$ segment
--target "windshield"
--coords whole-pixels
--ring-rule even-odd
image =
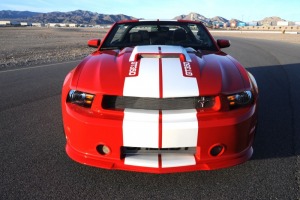
[[[141,22],[133,22],[117,24],[115,25],[106,38],[101,47],[101,49],[121,49],[125,47],[132,47],[140,45],[176,45],[185,47],[189,47],[193,48],[197,50],[210,50],[215,51],[217,49],[209,34],[202,24],[198,23],[194,23],[171,21],[145,21]]]

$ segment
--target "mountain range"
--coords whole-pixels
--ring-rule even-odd
[[[228,23],[234,22],[236,23],[243,22],[237,19],[233,19],[229,20],[220,16],[216,16],[212,18],[207,18],[201,14],[195,13],[192,12],[187,15],[181,15],[174,18],[174,19],[191,20],[201,21],[205,23],[206,24],[208,24],[212,22],[223,23]]]
[[[26,11],[18,11],[4,10],[0,12],[0,20],[7,20],[21,22],[25,21],[26,22],[52,23],[65,23],[88,24],[92,25],[99,24],[111,24],[117,21],[122,20],[127,20],[136,19],[136,18],[122,14],[116,15],[101,14],[93,12],[88,11],[78,10],[67,12],[54,12],[42,13]]]
[[[121,14],[117,15],[101,14],[94,12],[79,10],[72,11],[68,12],[52,12],[44,13],[25,11],[20,11],[2,10],[0,13],[0,20],[6,20],[20,22],[29,22],[34,23],[32,22],[47,23],[66,23],[87,24],[91,25],[102,24],[111,24],[117,21],[122,20],[126,20],[139,19],[134,17]],[[233,19],[229,20],[220,16],[218,16],[211,18],[207,18],[204,16],[197,13],[192,12],[187,15],[182,15],[174,17],[173,19],[199,20],[205,23],[218,22],[226,23],[234,21],[235,22],[242,22],[237,19]],[[278,17],[268,17],[257,22],[261,23],[265,22],[286,21]]]

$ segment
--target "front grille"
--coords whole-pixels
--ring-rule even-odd
[[[121,150],[121,154],[124,155],[132,155],[151,154],[166,154],[170,153],[183,154],[195,154],[196,152],[196,147],[191,147],[173,148],[150,148],[132,147],[122,147]]]
[[[189,109],[193,109],[210,108],[214,106],[215,102],[214,97],[191,97],[169,98],[155,98],[133,97],[118,96],[108,95],[104,95],[102,102],[102,108],[111,110],[118,109],[122,109],[129,108],[134,109],[157,110],[174,110]]]

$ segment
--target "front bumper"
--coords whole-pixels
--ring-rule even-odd
[[[182,121],[176,119],[170,118],[166,126],[168,130],[164,130],[171,134],[164,143],[164,136],[158,136],[159,143],[157,147],[179,147],[178,145],[183,144],[181,147],[195,147],[197,151],[193,154],[182,154],[172,153],[153,155],[154,154],[123,156],[121,149],[128,144],[137,147],[140,143],[142,147],[147,147],[143,141],[139,143],[145,137],[143,137],[131,143],[126,142],[128,137],[124,135],[124,120],[129,120],[130,123],[137,123],[136,120],[129,118],[122,113],[112,115],[92,112],[87,114],[75,105],[65,103],[63,107],[63,114],[64,126],[67,142],[66,151],[70,158],[80,163],[101,168],[144,172],[153,173],[168,173],[201,170],[211,170],[233,166],[247,161],[251,156],[253,152],[252,145],[255,132],[257,117],[256,104],[250,107],[247,107],[228,112],[217,112],[207,113],[195,112],[196,126],[190,123],[189,117]],[[110,153],[106,155],[100,155],[96,148],[99,145],[105,145],[109,147]],[[147,126],[153,122],[150,120],[140,126],[137,124],[138,133],[151,130]],[[218,145],[222,145],[225,149],[215,157],[211,153],[212,148]],[[172,135],[172,130],[178,129],[178,127],[183,127],[179,133],[174,134],[174,140],[168,143]],[[196,130],[197,137],[188,134]],[[159,122],[158,132],[162,130],[160,119]],[[151,140],[152,137],[144,139],[146,141]],[[149,148],[153,148],[150,143]],[[148,118],[139,120],[147,120]]]

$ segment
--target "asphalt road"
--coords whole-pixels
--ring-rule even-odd
[[[61,86],[64,78],[68,71],[76,65],[78,61],[17,70],[0,72],[0,153],[1,157],[0,176],[0,199],[130,199],[295,199],[300,199],[300,91],[300,46],[283,43],[258,40],[238,39],[230,38],[233,46],[226,50],[239,60],[256,78],[259,86],[260,94],[259,127],[254,146],[254,154],[251,160],[243,164],[230,168],[213,171],[202,171],[186,173],[159,175],[105,170],[78,164],[68,158],[64,151],[65,141],[62,125],[60,101]]]

